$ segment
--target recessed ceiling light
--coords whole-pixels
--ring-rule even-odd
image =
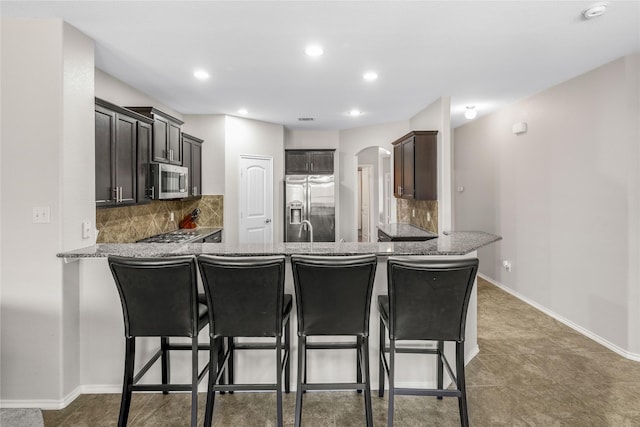
[[[467,106],[464,113],[465,118],[469,119],[470,120],[474,119],[477,115],[477,111],[475,108],[475,106],[471,105],[473,106]]]
[[[606,12],[607,8],[607,4],[605,3],[599,3],[593,5],[586,9],[582,11],[582,16],[583,14],[584,19],[590,19],[601,16],[602,15]]]
[[[376,72],[370,71],[368,72],[367,72],[363,75],[363,79],[367,81],[374,81],[378,78],[378,74]]]
[[[311,45],[306,48],[305,52],[308,56],[313,57],[318,57],[322,55],[323,55],[324,51],[321,46],[317,45]]]
[[[355,117],[359,116],[363,114],[362,111],[355,109],[354,109],[348,112],[349,117],[350,116]]]
[[[210,77],[209,73],[204,70],[203,70],[200,69],[193,72],[194,77],[200,80],[205,80],[209,78]]]
[[[248,114],[248,110],[244,108],[242,108],[238,110],[238,113],[242,115],[246,115]]]

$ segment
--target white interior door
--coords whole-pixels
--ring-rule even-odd
[[[273,180],[272,167],[273,159],[269,157],[253,156],[240,156],[240,171],[239,206],[240,217],[239,226],[239,243],[255,243],[260,244],[273,243]]]

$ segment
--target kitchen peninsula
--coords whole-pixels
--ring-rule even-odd
[[[121,392],[124,346],[122,316],[119,298],[106,261],[108,256],[155,257],[208,254],[236,256],[282,255],[289,256],[295,254],[338,255],[376,254],[378,258],[372,301],[376,301],[378,295],[387,293],[386,261],[388,256],[425,256],[451,259],[477,257],[477,249],[500,240],[499,236],[481,232],[452,232],[424,242],[334,243],[277,243],[268,245],[192,243],[100,244],[58,254],[68,264],[79,260],[79,317],[81,382],[83,393]],[[335,363],[339,357],[352,357],[327,350],[309,355],[309,381],[336,382],[347,381],[356,375],[351,363]],[[436,362],[425,361],[424,356],[402,355],[402,362],[396,374],[396,383],[402,386],[433,386]],[[273,357],[263,352],[242,352],[237,355],[241,367],[236,374],[237,382],[273,382]],[[466,336],[467,362],[478,353],[477,338],[477,307],[476,290],[474,286],[467,317]],[[172,381],[188,381],[190,364],[188,354],[172,356]],[[378,370],[374,369],[378,356],[377,340],[370,340],[371,380],[374,385],[377,381]],[[376,337],[378,333],[378,315],[375,304],[371,304],[370,337]],[[157,340],[148,339],[139,346],[139,352],[146,357],[157,349]],[[285,279],[285,293],[294,293],[291,268],[288,264]],[[297,355],[296,340],[292,340],[291,359],[296,360]],[[294,307],[292,314],[292,331],[296,330],[297,321]],[[339,368],[333,370],[325,369],[328,362]],[[296,377],[295,364],[292,364],[292,378]],[[454,348],[445,347],[445,352],[450,355]],[[153,382],[155,374],[150,374],[148,379]],[[201,338],[205,343],[207,328]],[[201,357],[201,363],[206,363],[205,357]],[[339,337],[330,337],[333,342]]]

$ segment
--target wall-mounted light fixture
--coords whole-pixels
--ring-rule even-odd
[[[476,112],[475,106],[471,105],[473,106],[466,106],[466,108],[464,114],[465,118],[470,120],[474,119],[477,115],[477,110]]]

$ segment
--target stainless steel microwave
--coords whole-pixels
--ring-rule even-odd
[[[170,199],[183,198],[188,196],[188,168],[174,165],[158,163],[151,163],[151,173],[153,180],[153,185],[151,189],[151,199],[161,199],[159,200]]]

